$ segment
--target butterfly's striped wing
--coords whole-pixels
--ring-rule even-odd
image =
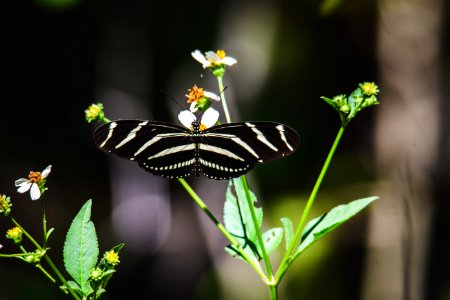
[[[118,120],[103,125],[94,131],[94,142],[96,146],[105,152],[116,155],[123,158],[138,162],[141,167],[154,174],[163,177],[176,178],[189,176],[194,168],[195,162],[195,145],[189,130],[182,127],[165,123],[136,120]]]
[[[199,146],[200,150],[199,156],[203,174],[208,178],[219,179],[226,179],[233,178],[246,173],[257,163],[261,163],[266,162],[289,155],[297,149],[299,145],[299,136],[295,130],[285,125],[273,122],[247,122],[243,123],[232,123],[215,126],[203,131],[202,140]]]

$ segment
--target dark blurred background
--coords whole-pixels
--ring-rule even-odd
[[[12,197],[14,217],[36,237],[41,233],[40,203],[30,201],[29,195],[15,193],[14,180],[53,164],[45,195],[49,227],[56,227],[50,241],[50,254],[63,270],[62,249],[66,232],[72,219],[87,199],[93,199],[92,219],[98,232],[101,253],[122,242],[127,244],[120,254],[121,265],[107,287],[109,299],[268,299],[266,288],[247,265],[229,257],[222,249],[227,243],[177,182],[154,177],[132,163],[105,155],[92,144],[92,132],[96,125],[84,122],[84,111],[93,101],[105,103],[108,118],[138,118],[174,122],[179,108],[164,92],[183,103],[186,90],[196,84],[218,93],[214,78],[190,56],[191,51],[224,49],[239,62],[226,72],[225,82],[233,120],[270,120],[289,124],[301,134],[301,147],[292,157],[255,168],[248,177],[265,211],[264,227],[282,226],[279,219],[288,215],[296,224],[339,127],[338,115],[318,97],[352,92],[363,80],[379,83],[381,105],[364,111],[348,127],[310,215],[315,217],[337,205],[370,195],[378,195],[382,198],[362,214],[308,250],[286,275],[280,288],[280,299],[450,299],[449,197],[450,153],[448,92],[450,83],[449,2],[442,0],[394,0],[220,1],[157,1],[21,0],[9,2],[3,14],[14,16],[4,31],[3,106],[0,122],[1,157],[0,192]],[[68,299],[35,269],[16,260],[0,259],[0,299]],[[221,217],[226,183],[202,179],[188,179],[215,213]],[[1,253],[15,252],[17,248],[3,235],[12,226],[7,219],[0,219]],[[272,255],[275,265],[280,260],[281,252]]]

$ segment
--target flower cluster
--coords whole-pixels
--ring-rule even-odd
[[[343,95],[339,95],[332,98],[322,97],[321,98],[338,111],[340,116],[342,125],[346,126],[351,119],[355,117],[358,112],[367,107],[379,104],[377,97],[379,90],[378,86],[372,82],[364,82],[349,96]]]
[[[100,281],[107,281],[113,272],[115,272],[115,267],[120,263],[119,256],[119,252],[125,244],[121,244],[106,252],[105,253],[97,266],[93,268],[90,272],[90,279],[95,282],[100,283]]]

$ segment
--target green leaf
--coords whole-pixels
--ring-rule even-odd
[[[331,106],[340,113],[341,113],[339,106],[333,101],[333,99],[323,96],[319,97]]]
[[[362,104],[361,101],[363,100],[363,96],[362,92],[360,88],[358,88],[352,92],[348,98],[348,104],[350,105],[351,111],[358,109],[358,107]]]
[[[226,194],[226,200],[224,206],[224,223],[226,228],[240,244],[246,253],[256,261],[261,260],[261,255],[256,245],[258,244],[257,235],[248,204],[245,190],[240,179],[235,179],[230,181]],[[260,228],[263,220],[263,213],[262,208],[254,208],[259,229]],[[229,245],[225,250],[234,257],[240,257],[240,255],[233,245]],[[255,195],[250,191],[251,200],[254,205],[257,200]]]
[[[295,254],[297,256],[318,240],[358,213],[372,202],[378,199],[378,197],[374,196],[353,201],[347,204],[337,206],[328,212],[312,220],[306,225],[302,235],[300,246]]]
[[[283,238],[283,228],[277,227],[278,228],[273,228],[268,230],[262,234],[264,244],[267,254],[269,254],[275,250],[279,245],[281,242]],[[258,242],[257,247],[258,245],[258,251],[261,252]]]
[[[294,231],[292,222],[289,218],[285,217],[280,219],[282,223],[284,228],[285,238],[286,250],[290,249],[289,248],[289,246],[292,241],[294,235]]]
[[[100,299],[100,296],[104,293],[106,293],[106,290],[103,288],[98,288],[96,294],[97,299]]]
[[[70,279],[67,283],[77,294],[81,295],[84,293],[81,290],[81,289],[77,283],[71,280]],[[68,293],[68,288],[64,284],[59,287],[66,293]]]
[[[50,228],[47,232],[46,236],[46,240],[50,239],[49,238],[49,237],[54,230],[54,228]]]
[[[90,272],[95,266],[98,259],[99,251],[97,238],[94,225],[90,218],[92,201],[88,200],[73,220],[71,225],[67,233],[65,242],[63,255],[64,257],[64,264],[67,271],[78,284],[85,295],[86,295],[91,291],[91,287],[88,281]]]

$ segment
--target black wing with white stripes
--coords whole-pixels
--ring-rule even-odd
[[[296,131],[285,125],[272,122],[246,122],[244,123],[232,123],[215,126],[203,131],[202,135],[203,139],[200,145],[200,161],[203,174],[209,178],[218,179],[227,179],[239,176],[248,172],[257,163],[262,163],[286,156],[294,152],[299,147],[299,137]]]
[[[272,122],[252,122],[224,124],[200,131],[197,122],[194,122],[192,130],[179,126],[166,123],[135,120],[117,120],[101,126],[94,132],[94,143],[103,151],[127,159],[138,162],[141,167],[150,172],[163,177],[175,178],[186,177],[193,174],[198,177],[201,173],[212,179],[227,179],[237,177],[248,172],[255,164],[269,161],[286,156],[295,151],[299,144],[299,137],[296,131],[285,125]]]
[[[194,165],[195,150],[195,146],[190,135],[190,131],[183,127],[166,123],[135,120],[118,120],[103,125],[94,131],[94,142],[96,146],[105,152],[130,160],[138,162],[141,167],[150,172],[156,175],[167,177],[176,178],[189,176]]]

